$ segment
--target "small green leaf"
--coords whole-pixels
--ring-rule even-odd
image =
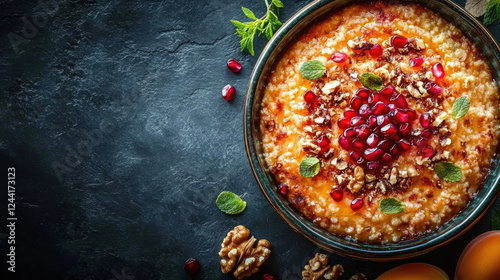
[[[457,182],[461,180],[463,175],[462,176],[462,172],[461,168],[450,162],[439,162],[434,165],[435,173],[441,178],[446,181],[453,182]]]
[[[379,205],[380,210],[385,213],[388,214],[394,214],[402,212],[405,208],[405,204],[402,202],[394,198],[386,198],[382,199]]]
[[[305,79],[312,80],[317,79],[321,77],[325,74],[326,70],[326,67],[323,62],[322,62],[318,60],[310,60],[312,61],[307,61],[302,64],[299,70],[300,70],[301,74]]]
[[[231,20],[231,24],[232,22],[234,26],[238,29],[243,29],[247,26],[245,24],[235,20]]]
[[[377,91],[382,89],[383,87],[383,82],[382,78],[372,73],[366,72],[367,73],[363,73],[360,77],[360,81],[364,87]]]
[[[500,208],[493,208],[492,212],[491,213],[491,230],[500,230]]]
[[[299,171],[302,176],[304,177],[308,177],[308,178],[316,176],[319,172],[320,168],[320,163],[318,158],[314,157],[304,157],[301,162],[299,167]]]
[[[248,37],[247,44],[247,48],[249,52],[253,57],[254,55],[253,43],[255,32],[251,35],[253,36]]]
[[[242,200],[239,196],[231,192],[225,191],[220,193],[216,200],[216,206],[223,212],[227,214],[231,214],[232,215],[241,213],[246,207],[246,202]]]
[[[273,35],[272,25],[270,24],[269,23],[265,29],[265,34],[267,39],[270,40]]]
[[[279,0],[272,0],[273,5],[279,8],[283,7],[283,3]]]
[[[257,20],[257,19],[253,12],[247,8],[243,7],[242,6],[242,10],[245,15],[246,16],[251,19]]]
[[[451,114],[454,119],[458,119],[466,115],[470,107],[470,103],[469,99],[465,96],[461,96],[455,100],[454,105],[453,103]]]
[[[487,26],[493,23],[498,20],[500,20],[500,0],[490,0],[488,4],[484,18],[483,25]]]

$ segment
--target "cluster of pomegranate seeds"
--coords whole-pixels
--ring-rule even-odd
[[[277,274],[273,273],[266,273],[262,275],[262,280],[280,280],[280,278]]]
[[[194,258],[190,258],[185,262],[184,267],[185,271],[190,274],[194,274],[200,267],[200,264],[198,260]]]
[[[409,40],[405,37],[398,35],[393,35],[390,40],[391,46],[393,46],[395,48],[403,48],[407,45],[408,41]]]
[[[242,67],[240,63],[235,59],[229,59],[227,62],[227,67],[230,71],[234,73],[238,73],[241,69]]]
[[[347,59],[347,55],[345,53],[339,52],[334,52],[331,57],[331,60],[337,63],[344,63]]]
[[[440,79],[444,77],[445,75],[444,69],[442,64],[439,62],[438,62],[434,64],[431,69],[433,74],[435,78]]]
[[[414,110],[408,108],[408,104],[405,97],[397,92],[392,85],[388,85],[379,91],[372,91],[366,88],[358,89],[352,98],[350,108],[345,111],[343,117],[339,119],[337,124],[343,132],[338,140],[341,147],[350,152],[350,158],[353,163],[363,167],[371,171],[377,171],[384,165],[394,160],[403,152],[407,150],[412,146],[410,145],[412,122],[418,117]]]
[[[281,195],[285,196],[288,192],[288,185],[284,184],[280,184],[278,187],[278,189],[281,194]]]
[[[361,209],[363,207],[364,203],[362,198],[356,198],[351,201],[351,205],[350,205],[352,210],[356,212],[357,211]]]
[[[222,91],[222,96],[225,100],[229,101],[233,99],[236,93],[236,89],[231,85],[229,85],[229,84],[225,86]]]

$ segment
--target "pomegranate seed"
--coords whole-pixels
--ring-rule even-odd
[[[330,190],[330,195],[334,201],[338,202],[342,201],[343,197],[343,189],[341,188],[332,188],[331,192]]]
[[[361,124],[363,125],[358,126],[355,130],[359,138],[365,139],[369,136],[370,132],[370,131],[369,127],[365,124]]]
[[[337,124],[340,129],[344,130],[350,127],[350,119],[343,118],[339,118],[341,119],[338,119]]]
[[[432,135],[431,131],[428,129],[424,129],[426,130],[423,130],[420,136],[423,138],[430,139],[430,138]]]
[[[364,151],[364,157],[368,160],[374,161],[375,160],[379,159],[382,155],[383,153],[381,149],[379,148],[369,148]]]
[[[402,139],[398,141],[398,144],[400,148],[404,151],[406,151],[410,149],[411,147],[411,145],[409,141],[405,139]]]
[[[420,150],[420,154],[424,157],[432,157],[435,153],[435,151],[432,146],[429,145],[424,148]]]
[[[403,123],[407,122],[409,118],[408,114],[404,112],[401,110],[395,109],[397,110],[392,111],[394,115],[393,119],[397,122],[399,123]]]
[[[317,98],[315,94],[310,90],[309,90],[305,92],[304,96],[303,96],[305,101],[307,104],[311,104],[315,103]]]
[[[184,267],[185,271],[190,274],[194,274],[200,267],[200,264],[198,260],[194,258],[190,258],[185,262]]]
[[[229,59],[227,62],[227,67],[230,71],[234,73],[238,73],[241,69],[242,67],[240,63],[235,59]]]
[[[281,194],[282,195],[286,195],[288,192],[288,185],[284,184],[280,184],[278,187],[278,189]]]
[[[356,163],[362,160],[364,160],[360,154],[359,154],[355,151],[351,151],[349,155],[350,155],[350,158],[353,163]]]
[[[354,150],[358,151],[362,151],[364,148],[364,141],[362,139],[356,138],[358,139],[353,140],[351,146]]]
[[[442,92],[442,88],[437,84],[434,82],[427,82],[424,87],[428,93],[433,94],[431,95],[440,94]]]
[[[431,118],[430,114],[425,112],[426,113],[423,113],[420,117],[420,123],[422,127],[427,128],[429,127],[431,122]]]
[[[380,129],[380,133],[386,138],[391,138],[396,135],[397,131],[396,127],[391,123],[388,124],[384,126]]]
[[[380,57],[383,53],[383,49],[382,48],[379,44],[375,44],[370,48],[369,53],[372,58],[376,58]]]
[[[368,170],[372,171],[376,171],[380,169],[381,167],[380,163],[377,161],[368,161],[366,164],[366,165],[368,169]]]
[[[400,125],[399,130],[400,134],[404,136],[408,135],[411,131],[411,125],[408,123],[404,123]]]
[[[351,126],[356,126],[360,125],[364,123],[364,119],[360,116],[355,116],[357,117],[353,117],[350,122]]]
[[[377,125],[381,127],[386,125],[389,124],[390,121],[388,116],[384,115],[380,115],[382,116],[377,116]]]
[[[229,101],[233,99],[236,93],[236,89],[231,85],[227,85],[223,88],[222,92],[222,96],[225,100]]]
[[[361,88],[356,91],[355,96],[358,97],[363,100],[368,100],[369,97],[371,93],[371,90],[366,88]]]
[[[359,109],[363,104],[364,102],[358,97],[353,97],[351,100],[351,105],[354,109],[359,110]]]
[[[377,103],[380,99],[380,94],[376,92],[374,93],[373,93],[369,96],[368,100],[368,104],[371,106],[372,106]]]
[[[379,142],[379,136],[377,134],[373,133],[369,135],[366,141],[367,146],[371,148],[373,148],[377,146]]]
[[[417,119],[417,115],[415,111],[412,109],[404,109],[404,113],[405,111],[408,115],[409,121],[415,121],[413,120]]]
[[[358,116],[358,114],[355,110],[351,109],[346,109],[348,110],[345,110],[343,115],[345,116],[343,117],[350,120],[353,117]]]
[[[397,107],[402,108],[407,108],[408,106],[407,102],[404,96],[400,94],[393,96],[390,100],[393,105],[394,103]]]
[[[409,65],[412,67],[416,67],[420,66],[424,63],[424,59],[421,57],[414,57],[409,60]]]
[[[369,116],[372,112],[369,105],[368,104],[364,104],[360,107],[359,112],[359,114],[364,118],[368,118]]]
[[[262,275],[262,280],[280,280],[280,278],[277,274],[273,273],[266,273]]]
[[[388,153],[384,153],[384,154],[380,160],[383,163],[388,163],[394,160],[393,156]]]
[[[339,144],[343,149],[348,150],[350,149],[350,142],[345,136],[341,135],[338,140]]]
[[[330,141],[329,137],[325,135],[321,135],[318,139],[318,146],[321,147],[328,147],[330,145]]]
[[[389,111],[395,110],[397,107],[395,104],[388,104],[387,107]]]
[[[395,91],[395,90],[394,86],[390,85],[388,85],[384,87],[380,92],[381,94],[385,96],[390,96],[388,97],[392,96]]]
[[[444,77],[445,75],[444,69],[441,63],[438,62],[434,64],[431,69],[434,76],[438,79],[440,79]]]
[[[378,101],[372,108],[372,110],[373,114],[378,115],[386,114],[387,112],[387,107],[385,103],[381,101]]]
[[[369,117],[368,118],[366,123],[370,126],[368,127],[373,128],[377,125],[377,117],[374,115],[372,115]]]
[[[346,61],[347,59],[347,55],[345,53],[339,52],[334,52],[331,57],[331,60],[337,63],[342,63]]]
[[[364,203],[362,198],[354,198],[356,199],[352,200],[351,204],[351,208],[353,211],[357,211],[361,209],[362,208]]]
[[[405,37],[399,35],[395,35],[391,37],[390,42],[393,47],[398,48],[402,48],[406,46],[408,42],[408,39]]]
[[[401,150],[400,152],[400,149],[399,149],[397,144],[394,144],[389,151],[389,154],[390,152],[391,156],[396,157],[400,154]]]
[[[378,147],[383,150],[383,151],[388,152],[390,149],[394,144],[394,142],[390,140],[384,140],[380,142]]]
[[[352,140],[357,137],[357,132],[356,134],[355,128],[351,127],[349,128],[344,131],[344,135],[348,140]]]

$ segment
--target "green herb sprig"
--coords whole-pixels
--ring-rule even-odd
[[[487,26],[493,23],[498,20],[500,20],[500,0],[490,0],[488,3],[484,17],[483,25]]]
[[[241,47],[241,53],[246,48],[253,57],[254,51],[253,46],[254,38],[258,31],[258,36],[265,34],[268,41],[283,24],[278,20],[279,8],[283,7],[281,0],[273,0],[269,4],[269,0],[265,0],[267,8],[266,15],[258,19],[252,11],[242,6],[242,10],[245,16],[253,20],[249,22],[240,22],[235,20],[231,20],[232,24],[236,27],[236,34],[241,37],[240,45]]]

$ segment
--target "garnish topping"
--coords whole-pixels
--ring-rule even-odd
[[[310,60],[312,61],[307,61],[302,64],[299,70],[301,74],[305,79],[310,80],[318,79],[324,75],[326,71],[326,67],[324,63],[318,60]]]
[[[266,15],[258,19],[256,17],[252,11],[246,8],[242,7],[242,10],[245,16],[255,21],[245,22],[241,22],[234,20],[230,20],[236,28],[236,33],[242,38],[240,42],[241,49],[242,53],[245,47],[253,57],[254,54],[253,43],[256,33],[259,32],[258,36],[265,34],[268,41],[281,26],[282,24],[278,19],[279,12],[279,8],[283,7],[283,3],[279,0],[272,0],[270,4],[267,0],[265,0],[267,8]]]
[[[395,214],[399,213],[403,211],[405,207],[404,203],[394,198],[385,198],[383,199],[382,199],[379,205],[380,210],[386,214]]]
[[[320,162],[318,158],[314,157],[304,157],[301,162],[299,167],[299,171],[302,176],[305,177],[309,177],[307,178],[313,177],[319,173],[320,167]]]
[[[470,103],[469,99],[465,96],[460,96],[462,97],[457,98],[453,104],[451,114],[454,119],[458,119],[466,115],[470,107]]]
[[[377,91],[382,89],[383,87],[383,82],[382,78],[372,73],[366,72],[368,73],[363,73],[360,77],[360,81],[364,87]]]
[[[461,168],[454,164],[450,162],[439,162],[434,165],[435,173],[442,179],[446,181],[453,182],[459,182],[462,178],[462,172]]]
[[[232,214],[230,215],[238,214],[244,211],[246,207],[246,202],[242,200],[239,196],[233,193],[228,191],[225,191],[220,193],[216,200],[216,204],[219,209],[223,212],[227,214]]]

